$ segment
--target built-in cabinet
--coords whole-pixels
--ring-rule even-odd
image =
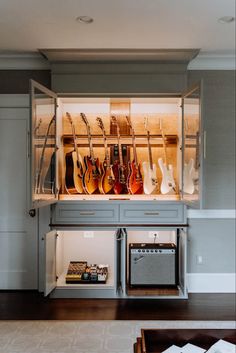
[[[201,201],[201,176],[202,140],[200,86],[196,86],[186,93],[174,96],[136,95],[102,95],[58,96],[32,80],[31,85],[32,112],[31,133],[31,173],[32,209],[51,204],[51,232],[43,236],[45,264],[45,295],[79,297],[120,297],[125,298],[152,297],[187,298],[186,278],[186,246],[187,224],[185,202],[198,207]],[[129,288],[129,255],[127,251],[130,242],[154,243],[153,232],[158,233],[158,242],[170,242],[176,244],[178,257],[178,284],[176,288],[157,288],[136,290]],[[106,284],[65,284],[65,277],[69,261],[84,260],[94,263],[109,263],[109,276]],[[69,159],[78,161],[76,171],[80,184],[76,185],[68,181]],[[110,188],[106,188],[102,183],[102,171],[110,168],[109,181]],[[110,167],[121,165],[125,167],[118,170],[118,182],[125,178],[120,189],[115,189],[116,171]],[[142,178],[141,188],[132,189],[126,180],[136,180]],[[85,173],[88,169],[88,162],[91,162],[91,173],[86,180]],[[133,167],[138,172],[133,179],[128,178]]]

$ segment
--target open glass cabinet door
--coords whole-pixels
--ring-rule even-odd
[[[201,84],[199,83],[182,95],[182,166],[182,199],[188,204],[193,207],[200,207],[201,199],[202,185],[201,181],[202,175],[202,167],[201,152],[202,148],[201,143],[202,139],[201,108]]]
[[[56,94],[40,84],[32,80],[31,81],[31,159],[31,207],[33,209],[56,202],[58,198],[57,177],[57,164],[56,157],[57,145],[56,120],[57,98]]]

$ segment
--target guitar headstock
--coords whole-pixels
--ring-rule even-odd
[[[103,122],[101,118],[99,117],[97,117],[96,120],[98,124],[98,125],[103,132],[105,132],[105,130]]]
[[[130,116],[126,116],[127,123],[131,130],[133,130],[132,124],[131,121]]]
[[[120,130],[118,122],[116,117],[115,116],[111,116],[111,122],[114,126],[115,124],[117,128],[117,134],[119,138],[120,135]]]
[[[90,126],[86,116],[84,113],[80,113],[80,115],[82,119],[86,126],[88,135],[90,136],[88,137],[91,137]]]
[[[148,117],[144,117],[144,123],[145,129],[148,133],[149,132],[148,127]]]
[[[73,124],[72,118],[70,114],[67,112],[66,111],[66,116],[68,119],[71,125]]]
[[[84,113],[80,113],[80,115],[84,123],[88,126],[89,126],[89,125],[86,115]]]

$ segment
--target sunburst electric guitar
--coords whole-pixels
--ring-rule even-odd
[[[69,113],[67,111],[66,115],[71,125],[73,138],[74,148],[74,149],[66,154],[65,159],[66,166],[65,179],[65,187],[68,193],[71,194],[75,194],[79,193],[80,194],[84,193],[83,182],[83,161],[81,156],[78,151],[77,141],[75,131],[75,127],[73,123],[72,119]]]
[[[176,186],[175,181],[173,175],[173,166],[167,162],[167,157],[166,142],[166,138],[162,129],[161,127],[162,141],[163,141],[164,157],[164,163],[162,158],[158,158],[158,163],[161,170],[162,175],[162,179],[161,183],[160,190],[162,194],[175,194],[176,192]]]
[[[127,185],[128,183],[128,190],[130,194],[142,194],[143,192],[143,183],[142,176],[140,170],[140,164],[138,163],[136,146],[134,129],[133,128],[130,117],[126,115],[127,122],[131,130],[132,134],[133,155],[134,158],[132,162],[130,160],[128,164],[129,170],[127,181],[128,180]]]
[[[115,180],[114,174],[113,171],[111,163],[110,165],[110,160],[108,148],[106,135],[104,126],[103,122],[101,118],[97,117],[97,121],[98,125],[102,131],[104,141],[105,157],[103,164],[102,162],[100,168],[101,172],[101,176],[99,180],[99,189],[100,193],[104,194],[108,194],[113,192],[113,188]]]
[[[156,164],[153,163],[151,147],[150,140],[150,132],[148,129],[148,120],[146,117],[145,122],[145,127],[147,135],[148,151],[148,161],[149,162],[145,161],[142,163],[143,171],[143,185],[144,193],[147,194],[157,193],[159,188],[158,184],[157,175],[157,168]]]
[[[85,169],[85,171],[83,175],[83,186],[86,193],[90,194],[99,193],[99,189],[98,185],[99,185],[100,174],[99,163],[99,159],[94,156],[90,126],[86,117],[84,113],[80,113],[81,117],[86,126],[87,130],[89,146],[90,155],[84,157]]]
[[[113,166],[113,171],[115,179],[114,185],[113,189],[115,194],[126,194],[128,193],[127,184],[127,169],[123,161],[122,148],[120,138],[120,130],[118,122],[115,116],[112,116],[111,119],[113,124],[115,124],[117,128],[118,147],[119,157],[119,161],[115,161],[114,165]]]

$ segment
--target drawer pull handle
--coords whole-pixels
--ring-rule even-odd
[[[95,215],[95,212],[89,212],[83,211],[85,212],[80,212],[80,215],[86,216],[90,216]]]
[[[159,215],[159,212],[144,212],[144,215]]]

